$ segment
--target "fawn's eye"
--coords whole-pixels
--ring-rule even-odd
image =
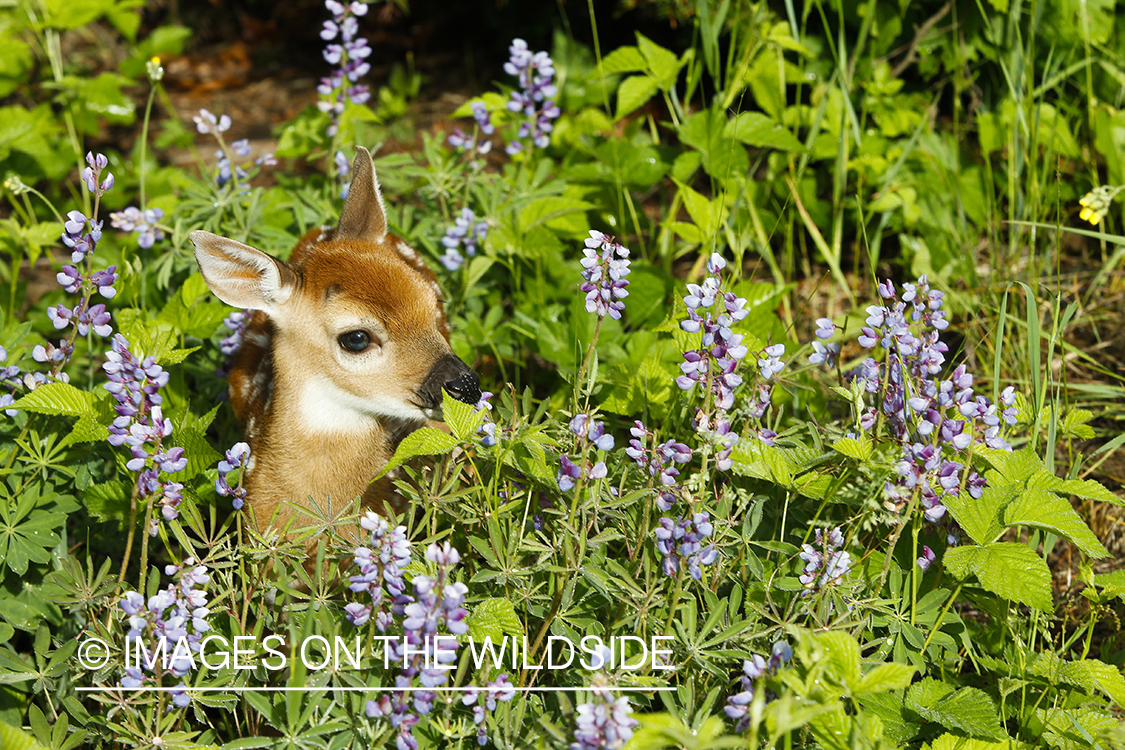
[[[345,350],[356,353],[362,352],[369,348],[371,344],[371,336],[365,330],[354,330],[342,334],[338,336],[338,343]]]

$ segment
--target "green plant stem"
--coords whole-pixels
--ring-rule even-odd
[[[139,166],[139,199],[141,211],[147,207],[146,196],[146,154],[148,134],[152,108],[159,83],[154,83],[151,87],[147,101],[142,126],[142,132],[140,141]]]
[[[910,503],[906,511],[903,516],[903,522],[896,528],[890,541],[883,567],[880,576],[879,583],[874,592],[881,592],[886,580],[893,557],[897,543],[903,531],[912,518],[919,501],[920,496],[920,492],[916,489],[912,495]]]
[[[965,582],[960,582],[950,597],[948,598],[925,641],[921,650],[923,658],[934,635],[941,628],[945,616],[953,603],[957,598]]]
[[[125,549],[123,556],[121,568],[119,573],[117,590],[119,591],[126,574],[132,551],[136,528],[136,520],[138,507],[139,483],[135,483],[133,490],[130,505],[130,515]]]

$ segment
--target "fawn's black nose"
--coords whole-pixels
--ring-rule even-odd
[[[456,400],[469,404],[475,404],[480,400],[481,394],[478,375],[461,360],[452,353],[436,362],[424,380],[421,394],[426,402],[431,408],[440,409],[442,401],[441,390],[445,390]]]

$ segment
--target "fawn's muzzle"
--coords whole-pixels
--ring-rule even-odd
[[[455,355],[449,354],[436,362],[425,378],[419,393],[426,405],[440,415],[442,400],[442,389],[446,391],[456,400],[469,404],[475,404],[480,400],[481,394],[478,375]]]

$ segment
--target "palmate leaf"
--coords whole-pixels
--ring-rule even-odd
[[[990,544],[950,548],[946,551],[943,562],[947,570],[959,579],[966,579],[970,573],[975,575],[983,588],[1006,599],[1047,611],[1052,610],[1051,575],[1046,563],[1036,552],[1024,544],[1005,542],[994,542]]]
[[[4,508],[0,508],[0,564],[4,564],[20,576],[26,573],[30,562],[42,564],[50,560],[50,550],[59,544],[60,539],[55,530],[63,526],[66,514],[34,509],[39,499],[37,494],[25,492],[16,503],[9,499]]]
[[[906,707],[928,721],[936,722],[949,729],[961,731],[971,737],[988,740],[999,739],[1005,736],[1000,727],[1000,717],[990,697],[979,689],[968,687],[957,689],[943,682],[928,677],[908,688],[906,696]]]

